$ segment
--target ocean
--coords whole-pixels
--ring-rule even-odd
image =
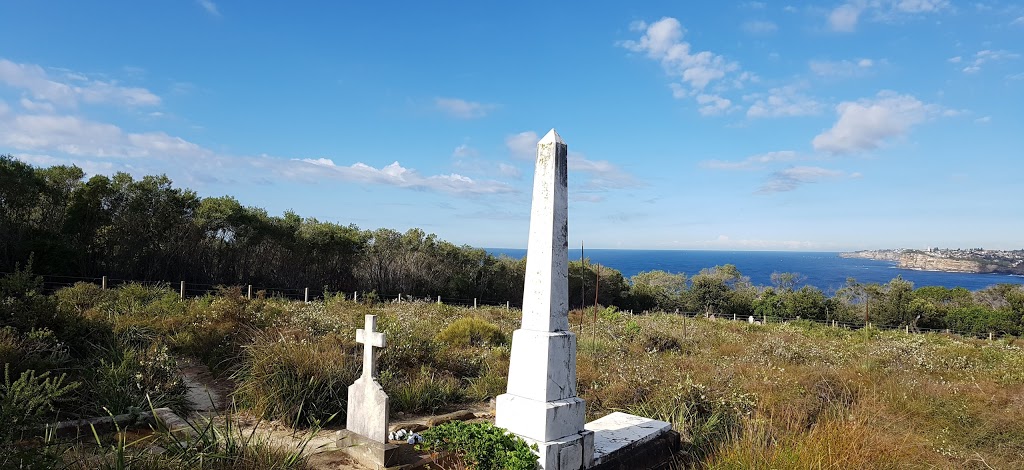
[[[898,268],[895,262],[841,258],[837,252],[740,251],[587,249],[584,254],[591,262],[617,269],[627,278],[643,271],[659,270],[690,275],[698,273],[701,269],[726,264],[733,264],[756,285],[771,285],[770,277],[773,272],[794,272],[806,277],[803,284],[814,286],[831,295],[846,284],[846,279],[851,277],[862,283],[885,283],[898,276],[914,283],[915,287],[927,286],[962,287],[973,291],[1001,283],[1024,284],[1024,277],[1016,275],[953,273],[910,270]],[[521,258],[526,255],[526,249],[486,249],[494,255],[504,254],[514,258]],[[578,260],[581,252],[578,248],[569,252],[570,260]]]

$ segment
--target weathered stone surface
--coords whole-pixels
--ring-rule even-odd
[[[376,315],[365,315],[365,329],[357,329],[356,341],[364,344],[364,355],[363,368],[361,377],[348,387],[348,395],[346,429],[350,431],[380,443],[387,443],[389,408],[389,398],[381,386],[376,380],[376,348],[381,348],[385,346],[385,338],[383,334],[376,331]]]
[[[537,445],[541,468],[547,470],[576,470],[589,467],[593,456],[593,433],[584,430],[585,402],[576,396],[576,338],[568,329],[568,231],[567,146],[553,129],[538,142],[524,292],[522,327],[513,334],[507,393],[496,397],[495,424]]]
[[[461,410],[450,413],[436,416],[434,416],[428,419],[426,423],[428,427],[431,427],[453,421],[467,421],[476,418],[476,416],[473,412],[465,410]]]
[[[339,430],[336,436],[336,442],[337,448],[343,451],[361,464],[372,469],[382,469],[399,465],[406,459],[406,455],[403,451],[403,447],[397,444],[385,443],[376,441],[348,430]]]
[[[620,453],[626,452],[633,448],[655,439],[672,430],[671,424],[666,422],[619,412],[615,412],[585,425],[585,429],[594,432],[594,464],[598,465]]]

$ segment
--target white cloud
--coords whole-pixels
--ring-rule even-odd
[[[891,21],[904,17],[923,14],[934,14],[951,8],[950,2],[946,0],[854,0],[838,6],[829,12],[827,20],[829,28],[837,32],[852,32],[856,30],[858,23],[862,16],[866,16],[875,21]]]
[[[961,62],[962,61],[962,57],[960,56],[956,56],[948,59],[948,62],[956,64]]]
[[[92,80],[79,74],[69,73],[63,77],[71,82],[66,83],[50,76],[42,67],[32,64],[21,64],[0,58],[0,83],[26,91],[34,100],[47,102],[62,106],[74,107],[80,103],[97,104],[114,104],[134,107],[155,106],[161,104],[161,99],[145,88],[120,86],[115,82]]]
[[[533,159],[536,154],[537,143],[539,142],[539,137],[537,133],[533,131],[526,131],[506,137],[505,142],[506,146],[510,151],[514,158],[523,159]]]
[[[54,106],[50,103],[46,102],[36,102],[24,97],[22,97],[19,102],[24,109],[29,111],[47,113],[53,113],[55,110]]]
[[[931,117],[942,114],[942,108],[936,105],[923,103],[911,95],[902,95],[889,91],[881,91],[874,99],[863,99],[856,102],[842,102],[836,108],[839,118],[833,127],[815,137],[812,142],[814,149],[834,154],[844,154],[870,150],[877,148],[887,139],[906,135],[912,127]]]
[[[496,108],[496,105],[464,100],[457,98],[449,98],[439,97],[435,99],[435,105],[437,109],[453,117],[464,119],[475,119],[484,117],[491,111]]]
[[[732,101],[717,95],[707,94],[701,93],[696,98],[697,103],[700,105],[699,112],[703,115],[720,115],[729,112],[732,107]]]
[[[771,89],[767,96],[761,95],[751,95],[746,98],[756,100],[747,111],[747,117],[752,118],[792,117],[818,114],[824,106],[814,99],[800,93],[796,86],[787,86]]]
[[[895,10],[906,13],[931,13],[940,11],[949,7],[950,5],[948,0],[897,0],[894,5]]]
[[[852,4],[843,4],[832,10],[828,17],[828,22],[831,29],[838,32],[851,32],[855,31],[860,15],[863,10],[863,6]]]
[[[206,11],[213,16],[220,17],[221,15],[216,4],[210,0],[197,0],[197,3]]]
[[[757,192],[762,194],[791,191],[796,189],[804,184],[815,183],[825,180],[834,179],[844,176],[844,172],[817,167],[799,166],[785,169],[772,173],[767,180]]]
[[[1024,25],[1024,16],[1022,16],[1017,18],[1011,22],[1011,25]]]
[[[982,65],[990,62],[1017,59],[1021,57],[1018,53],[1002,50],[982,50],[975,53],[974,58],[970,65],[963,68],[962,72],[970,74],[981,72]],[[960,61],[954,61],[951,58],[950,62],[957,63]]]
[[[199,157],[213,153],[191,142],[159,132],[135,133],[127,132],[116,126],[72,116],[46,115],[18,115],[0,121],[0,144],[7,145],[19,150],[44,151],[54,151],[74,156],[117,157],[190,156]]]
[[[813,74],[823,77],[829,77],[844,78],[862,76],[868,73],[876,63],[871,59],[863,58],[855,61],[849,60],[834,61],[820,60],[813,60],[809,62],[809,68]]]
[[[583,187],[589,190],[602,190],[628,188],[642,185],[631,175],[610,162],[601,160],[590,160],[580,153],[574,152],[569,152],[568,163],[569,170],[588,174],[589,178]]]
[[[501,175],[514,178],[519,178],[522,176],[521,172],[518,167],[504,163],[498,163],[499,172]]]
[[[406,168],[396,161],[379,169],[359,162],[349,166],[338,166],[331,159],[321,158],[317,159],[293,159],[311,166],[298,171],[306,176],[321,176],[332,177],[351,182],[387,185],[416,190],[430,190],[455,194],[469,194],[480,195],[518,192],[507,184],[495,181],[478,181],[468,177],[454,173],[446,175],[423,176],[414,170]]]
[[[693,52],[690,43],[681,40],[686,32],[676,18],[666,17],[654,23],[634,22],[630,27],[635,31],[644,31],[642,37],[638,40],[621,41],[619,45],[634,52],[643,53],[649,58],[659,61],[668,75],[681,81],[682,88],[673,90],[676,97],[700,93],[711,84],[715,82],[725,82],[725,78],[741,69],[738,64],[710,51]],[[683,88],[687,93],[679,93]],[[742,81],[741,76],[736,76]]]
[[[452,156],[456,158],[471,158],[479,156],[478,150],[472,147],[467,144],[461,144],[454,149]]]
[[[778,26],[774,23],[770,21],[763,21],[751,20],[743,23],[742,28],[746,32],[752,34],[770,34],[775,32],[778,30]]]
[[[975,119],[975,123],[986,124],[990,123],[992,119],[991,116],[985,116]]]
[[[740,161],[733,161],[711,160],[701,162],[700,166],[704,168],[723,170],[755,170],[764,168],[766,165],[777,162],[784,162],[796,160],[799,155],[794,151],[787,151],[775,151],[754,155]]]

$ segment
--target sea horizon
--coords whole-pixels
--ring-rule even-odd
[[[771,273],[778,272],[796,273],[804,277],[802,285],[814,286],[831,295],[845,285],[847,278],[853,278],[862,283],[886,283],[897,277],[914,283],[915,287],[930,286],[963,287],[973,291],[1001,283],[1024,284],[1024,276],[1003,274],[956,273],[937,271],[923,271],[899,268],[896,262],[840,257],[845,251],[722,250],[628,249],[611,249],[594,248],[583,250],[583,254],[589,261],[618,270],[627,279],[641,272],[658,270],[692,276],[704,269],[731,263],[755,285],[771,286]],[[494,256],[504,255],[519,259],[526,255],[527,249],[483,248]],[[571,261],[580,260],[580,249],[570,249],[569,257]]]

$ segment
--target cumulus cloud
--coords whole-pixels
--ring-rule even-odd
[[[506,183],[494,181],[480,181],[455,173],[444,175],[423,176],[414,170],[402,166],[396,161],[379,169],[361,162],[346,166],[338,166],[331,159],[320,158],[316,159],[294,159],[311,167],[299,171],[308,175],[316,169],[322,170],[319,175],[352,182],[387,185],[417,190],[430,190],[455,194],[467,194],[480,195],[518,192]]]
[[[507,136],[505,140],[505,144],[514,158],[527,160],[532,159],[536,156],[536,150],[539,137],[537,133],[533,131],[525,131],[513,135]]]
[[[777,171],[771,174],[768,179],[757,192],[763,194],[791,191],[805,184],[816,183],[821,181],[839,178],[844,176],[844,172],[818,167],[802,166],[798,166]]]
[[[619,45],[631,51],[644,54],[651,59],[659,61],[666,73],[670,76],[681,81],[677,85],[683,87],[674,90],[675,97],[682,97],[688,94],[699,94],[713,83],[734,84],[726,80],[730,75],[735,75],[735,80],[741,81],[750,75],[736,74],[740,69],[738,64],[710,51],[693,51],[690,43],[683,41],[685,30],[676,18],[666,17],[653,23],[635,22],[630,26],[632,30],[643,33],[639,40],[621,41]]]
[[[475,119],[484,117],[497,107],[496,105],[454,98],[437,97],[434,102],[437,109],[453,117],[461,119]]]
[[[820,114],[823,105],[814,99],[800,93],[797,86],[788,86],[771,89],[767,95],[759,94],[745,97],[754,101],[747,111],[747,117],[756,118],[790,117]]]
[[[772,163],[792,161],[798,159],[798,154],[794,151],[784,150],[786,151],[775,151],[754,155],[740,161],[733,161],[711,160],[704,161],[699,164],[703,168],[723,170],[755,170],[764,168],[767,165]]]
[[[111,104],[135,107],[158,106],[161,102],[161,98],[144,88],[122,86],[113,81],[93,80],[80,74],[68,73],[61,77],[53,77],[39,65],[17,63],[4,59],[0,59],[0,83],[22,90],[34,100],[67,107],[74,107],[80,103],[97,104]]]
[[[877,148],[887,139],[906,135],[912,127],[930,118],[944,113],[943,109],[936,105],[924,103],[910,95],[901,95],[891,91],[881,91],[876,97],[852,102],[842,102],[836,108],[839,118],[833,127],[816,136],[811,143],[815,150],[836,154],[845,154],[865,151]]]
[[[833,31],[842,32],[854,32],[864,7],[856,4],[844,4],[837,7],[831,11],[828,17],[828,24]]]
[[[855,61],[851,60],[832,61],[820,60],[813,60],[809,62],[809,67],[811,72],[818,76],[823,77],[845,78],[863,76],[873,68],[875,61],[871,59],[863,58]]]
[[[696,100],[700,106],[699,109],[700,114],[705,115],[720,115],[729,112],[732,108],[732,103],[730,100],[714,94],[705,94],[704,93],[697,95]]]

